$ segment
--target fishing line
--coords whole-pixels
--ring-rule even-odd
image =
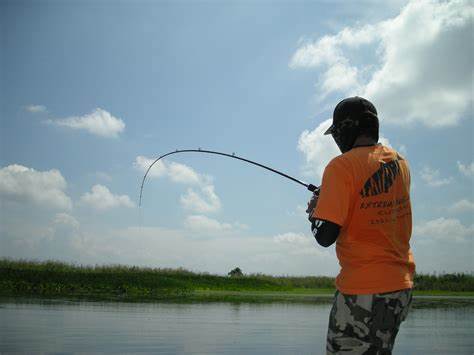
[[[319,192],[319,188],[315,185],[306,183],[289,175],[277,170],[257,162],[235,155],[235,153],[229,154],[215,151],[200,149],[190,149],[178,150],[172,151],[162,155],[155,160],[151,164],[146,171],[145,175],[143,177],[140,189],[139,208],[141,207],[144,184],[147,176],[153,165],[162,159],[173,154],[182,153],[203,153],[224,156],[235,159],[243,161],[257,166],[270,171],[293,181],[305,187],[310,191],[316,194]]]

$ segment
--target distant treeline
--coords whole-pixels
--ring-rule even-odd
[[[186,298],[199,290],[224,291],[282,291],[334,289],[334,278],[322,276],[293,277],[289,276],[271,276],[260,274],[255,274],[233,277],[191,272],[184,269],[171,269],[149,268],[119,265],[103,266],[83,266],[53,261],[42,262],[6,259],[0,259],[0,296],[14,296],[67,297],[95,299],[153,300]],[[444,274],[440,275],[417,275],[415,281],[417,290],[434,291],[474,291],[474,276],[470,274]]]
[[[474,291],[474,274],[458,273],[453,273],[449,274],[416,274],[414,281],[416,290],[422,290],[431,291],[435,290],[444,291],[457,291],[461,292],[468,291]]]

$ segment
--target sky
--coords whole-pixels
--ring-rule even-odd
[[[64,261],[79,264],[123,264],[167,268],[184,268],[195,271],[223,274],[238,266],[246,273],[281,275],[337,275],[339,267],[333,246],[324,249],[315,242],[304,210],[312,194],[296,183],[234,159],[200,154],[176,154],[154,166],[144,186],[142,208],[137,208],[141,181],[147,166],[160,155],[178,149],[208,149],[231,153],[260,162],[318,186],[325,166],[339,152],[331,137],[321,135],[329,125],[334,106],[345,97],[357,95],[372,100],[379,113],[382,143],[392,146],[409,160],[412,178],[413,232],[411,242],[418,273],[473,272],[474,201],[473,96],[473,4],[468,1],[189,1],[4,1],[0,2],[0,257]]]

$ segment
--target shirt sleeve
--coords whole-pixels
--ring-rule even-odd
[[[345,166],[341,160],[336,158],[331,161],[324,170],[322,182],[320,190],[320,194],[313,216],[317,219],[329,221],[334,223],[342,227],[344,227],[347,221],[350,207],[350,203],[353,190],[353,184],[349,169]]]

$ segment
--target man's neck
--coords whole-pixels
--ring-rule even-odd
[[[377,144],[377,141],[371,137],[363,136],[359,136],[354,143],[353,148],[357,147],[366,146],[372,146]]]

